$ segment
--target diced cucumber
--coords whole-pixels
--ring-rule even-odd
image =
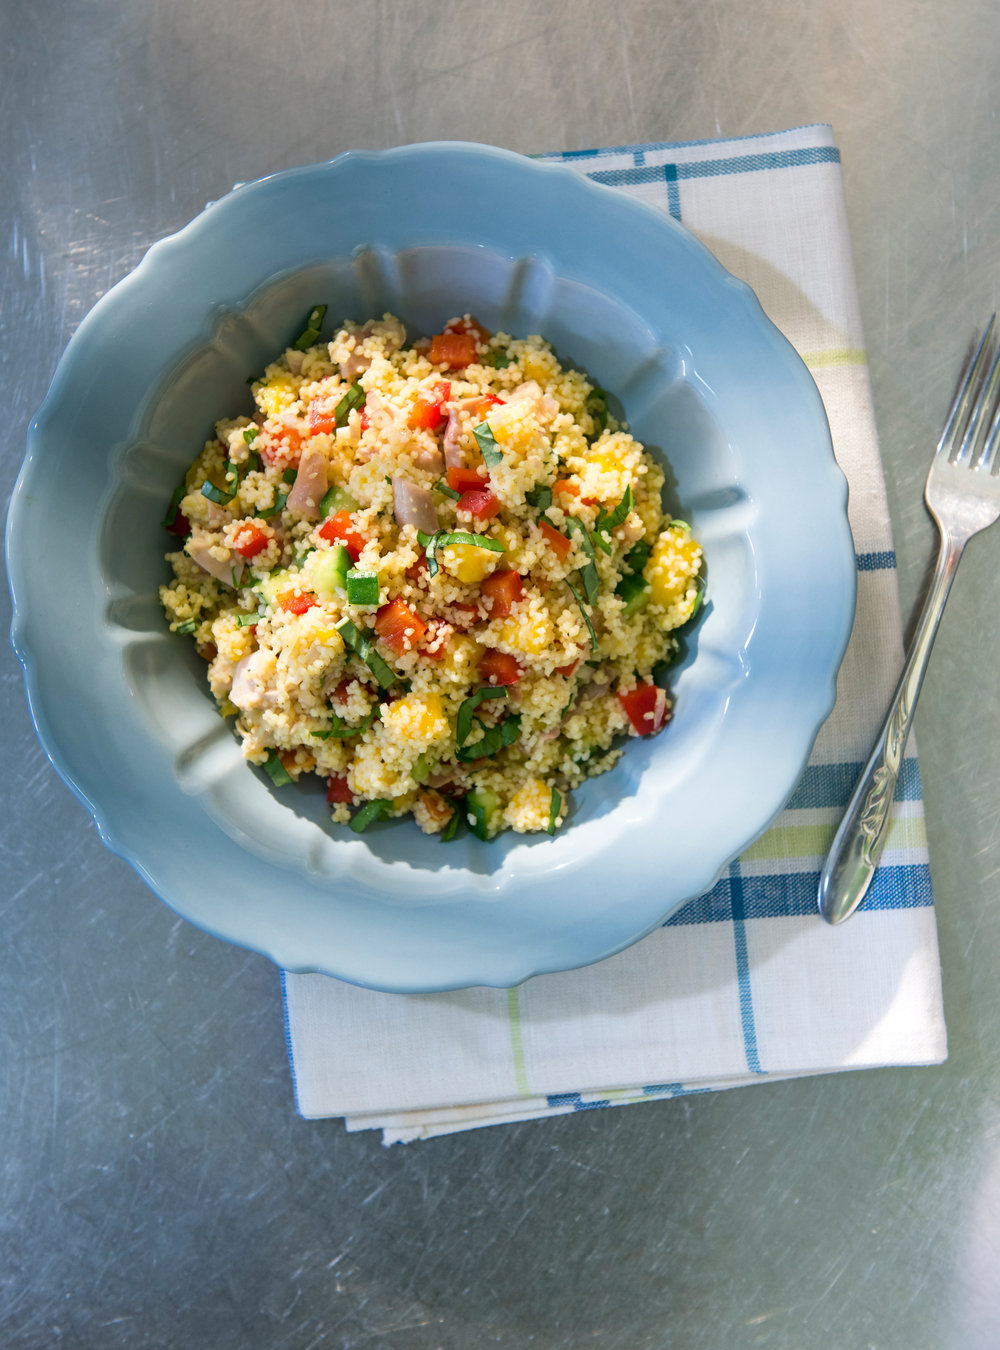
[[[347,490],[339,485],[334,485],[328,489],[321,502],[320,506],[321,514],[324,519],[331,514],[340,510],[355,511],[359,509],[359,504]]]
[[[303,569],[309,580],[311,587],[321,599],[331,599],[346,593],[348,571],[353,567],[349,550],[343,544],[336,544],[328,549],[319,549],[308,557]]]
[[[483,841],[489,840],[492,820],[500,808],[500,797],[490,789],[474,787],[467,795],[465,799],[466,818],[472,832]]]
[[[377,572],[352,567],[346,574],[346,586],[348,603],[360,606],[376,606],[379,602],[379,577]]]

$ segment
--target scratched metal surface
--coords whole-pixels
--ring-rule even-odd
[[[609,1350],[875,1347],[879,1350],[986,1350],[1000,1344],[1000,742],[997,717],[999,532],[973,542],[958,578],[918,715],[952,1057],[943,1069],[869,1072],[490,1130],[391,1150],[334,1122],[306,1124],[293,1115],[275,970],[178,922],[99,841],[86,813],[52,772],[34,738],[12,654],[2,653],[5,752],[0,977],[0,1343],[9,1350],[56,1346],[264,1350],[338,1348]],[[0,95],[2,123],[2,491],[10,493],[26,430],[68,337],[95,300],[136,263],[146,248],[239,180],[346,149],[441,137],[482,139],[523,151],[736,134],[830,120],[839,141],[907,614],[925,578],[933,538],[920,499],[927,454],[947,399],[956,355],[1000,295],[1000,159],[995,72],[1000,66],[995,0],[713,1],[563,0],[563,4],[336,0],[131,0],[6,0]]]

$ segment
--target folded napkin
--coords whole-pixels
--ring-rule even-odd
[[[850,483],[850,518],[857,552],[858,604],[854,631],[839,679],[837,705],[818,737],[809,765],[781,817],[710,889],[633,948],[583,970],[536,977],[512,991],[479,988],[436,995],[389,995],[347,985],[324,976],[283,974],[286,1028],[298,1109],[306,1118],[345,1116],[348,1129],[381,1128],[386,1144],[490,1124],[676,1096],[780,1078],[866,1067],[939,1063],[946,1055],[938,954],[916,752],[912,745],[897,791],[887,849],[865,904],[847,924],[831,929],[817,914],[818,872],[897,678],[903,655],[895,566],[850,254],[837,148],[829,126],[814,126],[736,140],[634,146],[548,156],[672,213],[705,242],[729,270],[752,285],[769,316],[795,345],[816,380],[827,410],[837,457]]]

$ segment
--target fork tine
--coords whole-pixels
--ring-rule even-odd
[[[996,319],[996,312],[991,317],[972,357],[968,363],[955,394],[937,446],[937,455],[944,455],[951,460],[959,459],[964,443],[964,436],[970,413],[981,379],[982,372],[989,358],[988,349]]]
[[[960,455],[964,458],[966,443],[970,446],[969,466],[973,468],[987,467],[995,445],[998,412],[998,392],[1000,388],[1000,350],[995,355],[988,374],[983,382]]]
[[[1000,475],[1000,424],[1000,402],[998,402],[994,412],[992,423],[985,444],[981,460],[981,465],[984,470],[989,472],[995,477]]]

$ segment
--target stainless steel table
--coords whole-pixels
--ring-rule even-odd
[[[392,1150],[335,1122],[305,1123],[294,1116],[275,969],[179,922],[99,840],[88,816],[51,770],[33,735],[13,654],[5,652],[0,1177],[0,1343],[8,1350],[48,1347],[349,1348],[607,1350],[992,1349],[1000,1344],[1000,622],[1000,531],[973,541],[947,612],[917,719],[952,1053],[944,1068],[851,1074],[487,1130]],[[524,151],[737,134],[830,120],[840,144],[906,614],[926,577],[933,537],[920,498],[927,457],[948,397],[956,356],[1000,296],[1000,26],[994,0],[912,5],[901,0],[715,1],[563,0],[563,4],[328,0],[134,0],[8,1],[3,7],[2,130],[3,490],[11,490],[28,424],[75,324],[155,239],[176,229],[236,181],[354,147],[447,137],[483,140]]]

